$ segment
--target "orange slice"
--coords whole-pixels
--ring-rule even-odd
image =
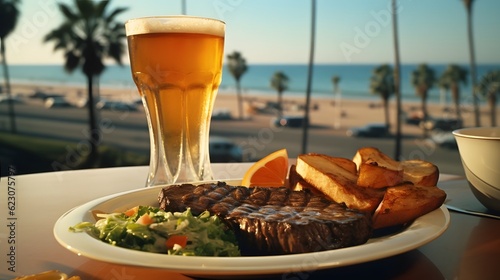
[[[282,149],[268,155],[257,162],[250,167],[245,174],[242,181],[243,186],[251,187],[255,186],[270,187],[278,187],[285,186],[289,167],[288,162],[288,155],[286,149]]]

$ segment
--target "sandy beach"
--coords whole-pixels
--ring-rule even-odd
[[[384,123],[384,111],[381,100],[376,99],[370,100],[349,99],[345,97],[341,99],[339,112],[332,94],[332,98],[325,98],[311,97],[310,123],[315,126],[320,126],[337,130],[344,131],[349,128],[362,126],[371,123]],[[29,96],[38,91],[50,94],[62,95],[71,103],[77,105],[87,98],[87,90],[85,86],[63,85],[42,85],[12,84],[12,91],[13,95]],[[101,99],[132,102],[140,97],[136,88],[115,88],[101,87],[99,94]],[[214,110],[229,111],[234,118],[239,117],[238,105],[236,93],[224,92],[218,94],[215,104]],[[277,95],[264,96],[244,93],[244,117],[250,120],[255,113],[250,108],[254,106],[262,106],[268,101],[277,102]],[[305,97],[290,96],[284,91],[283,100],[285,109],[284,114],[289,115],[304,115],[302,108],[305,103]],[[445,110],[441,104],[427,103],[430,116],[437,118],[455,117],[453,110]],[[402,109],[405,115],[417,114],[420,109],[420,102],[402,100]],[[465,126],[474,126],[474,120],[472,106],[468,104],[462,104],[461,108]],[[484,103],[481,107],[481,123],[485,126],[490,125],[489,109]],[[395,125],[394,117],[396,114],[396,101],[393,97],[390,101],[390,110],[389,115],[393,129]],[[404,125],[403,134],[422,134],[421,130],[416,126]],[[452,108],[451,103],[447,107]],[[337,118],[340,113],[341,117]]]

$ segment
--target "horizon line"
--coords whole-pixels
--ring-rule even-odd
[[[350,65],[381,65],[386,64],[393,65],[393,62],[317,62],[312,65],[341,65],[345,66]],[[448,65],[452,64],[465,65],[469,66],[470,62],[405,62],[400,65],[416,65],[420,64],[437,65]],[[247,65],[308,65],[308,62],[256,62],[254,63],[247,63]],[[6,66],[64,66],[64,63],[10,63]],[[476,65],[500,65],[500,61],[498,62],[476,62]],[[130,66],[130,63],[117,64],[119,63],[111,63],[109,64],[105,64],[105,66]]]

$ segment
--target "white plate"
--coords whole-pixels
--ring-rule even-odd
[[[137,205],[145,205],[158,206],[157,197],[161,188],[145,188],[132,191],[124,192],[97,199],[77,207],[67,212],[58,219],[54,227],[54,235],[58,242],[69,250],[92,259],[118,264],[151,267],[165,269],[188,275],[212,277],[214,276],[263,275],[298,272],[338,267],[361,263],[388,257],[412,250],[432,241],[443,233],[448,227],[450,220],[449,212],[444,206],[419,218],[403,231],[381,237],[371,238],[366,244],[340,249],[311,253],[271,256],[231,257],[221,257],[173,256],[137,251],[113,246],[96,239],[87,234],[69,232],[69,227],[83,221],[95,222],[91,210],[100,210],[108,213],[122,211]]]

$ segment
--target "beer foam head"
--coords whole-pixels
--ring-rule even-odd
[[[165,16],[161,17],[148,17],[132,19],[128,20],[125,24],[126,32],[127,36],[149,33],[198,33],[219,36],[224,36],[225,32],[225,23],[219,20],[207,18],[186,16]]]

